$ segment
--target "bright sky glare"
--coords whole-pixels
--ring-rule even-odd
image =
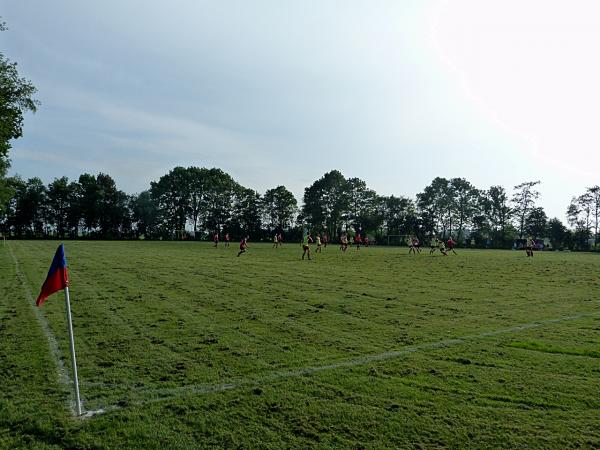
[[[590,0],[511,0],[309,1],[301,2],[257,1],[207,1],[107,0],[96,2],[31,0],[15,2],[5,0],[0,11],[10,30],[0,34],[3,52],[19,63],[20,72],[37,85],[42,106],[37,114],[26,116],[25,136],[12,145],[13,172],[26,177],[39,176],[46,182],[63,175],[73,178],[84,172],[112,174],[121,190],[139,192],[176,165],[219,166],[243,184],[262,192],[283,183],[301,200],[303,189],[331,168],[339,169],[347,176],[357,176],[380,193],[414,196],[436,176],[465,177],[481,189],[497,183],[509,188],[523,181],[541,179],[541,204],[550,216],[563,217],[571,197],[600,182],[600,137],[595,124],[600,97],[600,3]]]

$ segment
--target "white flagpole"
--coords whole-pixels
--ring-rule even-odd
[[[77,370],[75,349],[73,332],[71,314],[70,303],[69,290],[68,285],[65,289],[66,306],[68,327],[70,342],[70,349],[73,372],[74,386],[75,388],[76,406],[78,416],[82,415],[81,403],[80,398],[78,378]]]

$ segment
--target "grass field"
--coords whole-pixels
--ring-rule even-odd
[[[277,250],[268,245],[252,244],[247,253],[236,259],[237,247],[213,249],[207,243],[129,242],[67,242],[65,247],[70,268],[73,315],[82,396],[86,411],[105,409],[105,413],[84,419],[72,418],[69,387],[65,379],[69,358],[63,295],[58,293],[37,311],[32,305],[47,272],[57,242],[12,241],[0,251],[0,448],[398,448],[449,447],[560,448],[600,448],[600,255],[540,252],[528,260],[522,252],[459,250],[459,256],[409,256],[405,248],[373,248],[341,252],[333,245],[309,261],[300,261],[301,246],[291,243]]]

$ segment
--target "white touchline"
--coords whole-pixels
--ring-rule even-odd
[[[418,352],[459,345],[471,341],[475,341],[489,337],[505,334],[517,333],[524,330],[536,328],[551,324],[591,317],[600,316],[600,311],[596,312],[581,313],[508,327],[455,338],[409,346],[400,349],[348,360],[344,360],[323,365],[307,367],[288,371],[276,372],[255,380],[250,379],[235,381],[228,383],[212,385],[187,385],[174,388],[157,389],[147,388],[133,389],[154,397],[131,401],[130,405],[140,405],[171,400],[195,394],[207,394],[249,387],[261,387],[285,379],[301,377],[323,371],[364,365],[372,362],[383,361],[397,358]],[[103,412],[123,408],[117,405],[102,407]]]

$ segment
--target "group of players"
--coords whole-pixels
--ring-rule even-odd
[[[302,245],[303,250],[302,257],[303,261],[306,255],[311,260],[311,255],[310,244],[316,242],[316,253],[321,253],[324,246],[326,248],[329,242],[329,237],[326,233],[322,235],[318,234],[313,238],[311,234],[307,233],[303,236]],[[456,255],[455,247],[456,243],[451,235],[446,241],[433,236],[430,242],[430,250],[429,254],[433,255],[437,250],[446,257],[450,251]],[[409,254],[414,254],[421,253],[420,241],[416,235],[406,237],[406,243],[409,248]],[[353,244],[358,251],[361,246],[369,247],[369,239],[366,235],[363,239],[360,233],[356,233],[353,237]],[[350,240],[347,234],[343,233],[340,237],[340,250],[346,252],[350,244]],[[245,235],[240,242],[237,257],[246,252],[248,245],[249,236]],[[528,237],[525,247],[526,253],[528,257],[533,257],[534,238]],[[273,249],[283,245],[283,238],[282,233],[275,233],[273,239]],[[231,239],[228,232],[224,236],[224,246],[229,248]],[[218,232],[213,235],[214,248],[218,247],[220,241]]]
[[[432,255],[438,249],[443,256],[448,256],[448,252],[452,251],[456,255],[457,253],[454,248],[456,244],[451,235],[447,241],[440,239],[433,235],[430,242],[430,250],[429,254]],[[406,243],[409,248],[409,254],[413,253],[414,254],[421,253],[420,242],[417,236],[413,235],[414,236],[407,236]]]

